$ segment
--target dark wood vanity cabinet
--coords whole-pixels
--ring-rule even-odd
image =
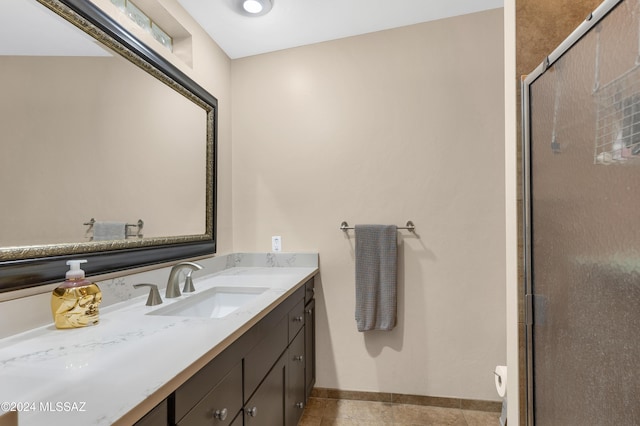
[[[175,391],[171,396],[138,422],[136,426],[174,425],[181,426],[211,425],[216,426],[297,426],[315,379],[315,304],[312,278],[281,303]]]

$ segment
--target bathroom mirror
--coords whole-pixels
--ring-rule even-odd
[[[162,45],[149,48],[92,3],[82,0],[4,0],[0,23],[0,62],[2,71],[0,109],[0,134],[2,138],[2,154],[0,158],[0,192],[3,200],[0,218],[0,293],[62,280],[69,258],[87,258],[86,269],[89,276],[208,254],[215,253],[215,155],[217,100],[158,53]],[[104,229],[112,230],[99,238]]]

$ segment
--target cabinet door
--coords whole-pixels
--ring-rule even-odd
[[[315,332],[315,299],[313,299],[305,306],[305,345],[304,349],[305,355],[305,401],[309,398],[314,385],[315,385],[316,371],[316,355]]]
[[[267,375],[254,394],[246,404],[244,408],[244,426],[283,426],[285,421],[284,412],[287,380],[287,360],[286,356],[282,356]]]
[[[244,336],[242,336],[211,361],[176,390],[174,394],[174,413],[173,418],[176,424],[213,390],[228,375],[231,370],[235,368],[244,355],[250,343]],[[243,401],[241,395],[239,404],[235,404],[238,412],[242,406]],[[240,389],[240,396],[243,390]]]
[[[135,426],[164,426],[168,425],[168,404],[166,399],[148,413],[141,419],[135,423]]]
[[[305,347],[304,330],[301,330],[290,345],[286,353],[288,360],[288,380],[286,404],[285,408],[286,422],[286,426],[296,426],[302,414],[305,404],[305,357],[304,353]]]
[[[288,341],[288,329],[287,324],[288,316],[285,314],[275,326],[267,331],[260,341],[244,358],[244,396],[245,400],[249,399],[257,389],[259,385],[286,348]]]
[[[241,363],[238,363],[216,387],[207,394],[178,424],[178,426],[224,426],[229,425],[239,411],[242,406],[242,372]]]
[[[238,415],[231,424],[230,426],[243,426],[243,417],[242,415]]]

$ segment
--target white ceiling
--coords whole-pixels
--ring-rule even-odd
[[[266,15],[259,17],[247,17],[236,12],[236,0],[178,0],[182,5],[232,59],[330,40],[471,13],[503,7],[504,0],[274,0],[273,9]]]
[[[7,55],[38,56],[112,56],[105,49],[90,36],[78,30],[71,24],[33,0],[1,0],[3,10],[0,14],[0,56]]]

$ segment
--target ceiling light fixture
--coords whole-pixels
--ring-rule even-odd
[[[273,5],[273,0],[239,0],[240,10],[241,13],[247,16],[260,16],[264,15],[270,11]]]

